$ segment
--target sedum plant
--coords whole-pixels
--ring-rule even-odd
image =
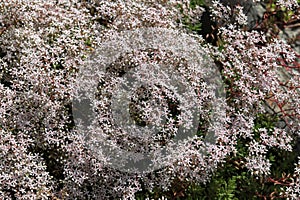
[[[130,1],[42,0],[0,0],[0,164],[0,199],[135,199],[142,198],[165,199],[187,198],[194,188],[209,187],[211,183],[221,187],[215,196],[219,198],[234,198],[238,180],[255,180],[274,183],[280,186],[277,194],[285,198],[295,199],[299,197],[299,171],[296,165],[294,175],[287,175],[283,178],[273,177],[272,167],[275,162],[271,154],[278,151],[292,153],[296,146],[300,128],[299,64],[297,60],[298,55],[285,41],[261,31],[247,28],[247,18],[241,5],[233,6],[215,0],[210,3],[211,20],[215,22],[215,46],[191,31],[199,31],[199,21],[204,10],[205,1],[191,1],[186,0],[154,1],[134,0]],[[232,159],[246,171],[242,176],[234,175],[227,178],[228,183],[215,179],[227,173],[221,170],[231,168]],[[299,7],[297,1],[278,1],[274,2],[275,8],[294,11]],[[124,98],[124,91],[132,95]],[[142,169],[140,162],[146,156]],[[205,190],[198,189],[205,192],[196,195],[206,195]],[[256,194],[261,197],[266,194]]]

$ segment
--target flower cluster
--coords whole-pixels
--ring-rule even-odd
[[[297,55],[286,42],[280,39],[266,37],[264,33],[256,30],[246,30],[247,18],[241,5],[231,7],[218,1],[212,1],[211,14],[218,27],[217,47],[207,43],[202,38],[187,32],[185,22],[197,23],[204,11],[201,6],[191,6],[190,0],[134,0],[130,1],[40,0],[0,0],[0,199],[134,199],[138,191],[159,189],[163,191],[170,191],[174,185],[179,183],[186,187],[191,183],[207,183],[220,164],[237,152],[242,139],[248,155],[244,159],[245,165],[254,176],[269,176],[272,163],[267,156],[271,149],[290,151],[300,129],[300,80],[299,65],[294,65]],[[145,154],[153,167],[153,171],[123,170],[129,165],[142,159]],[[299,192],[299,179],[285,190],[290,197],[295,199]],[[278,1],[276,5],[290,9],[297,7],[297,1]],[[260,123],[261,115],[280,119],[270,126]],[[81,89],[95,97],[79,109],[78,105],[85,102]],[[97,116],[86,114],[80,111],[90,111]],[[122,89],[126,90],[131,96],[125,96]],[[100,71],[93,71],[95,66],[100,67]],[[89,119],[93,120],[87,121],[75,118]],[[109,56],[114,58],[111,63]],[[134,45],[140,48],[133,49]]]
[[[299,197],[300,193],[300,186],[299,179],[300,171],[300,167],[299,169],[300,164],[299,157],[298,159],[298,163],[295,163],[295,171],[292,178],[291,177],[292,181],[287,188],[286,186],[285,191],[286,192],[284,192],[287,197],[287,199],[297,199]]]
[[[231,118],[230,129],[232,135],[234,135],[234,141],[245,140],[248,147],[248,155],[245,159],[245,166],[249,169],[252,174],[269,175],[271,164],[267,157],[268,151],[272,148],[281,149],[287,151],[292,151],[292,141],[298,137],[299,123],[299,78],[299,64],[294,64],[298,54],[283,40],[276,38],[267,38],[265,33],[243,27],[246,16],[242,14],[238,15],[241,12],[239,7],[232,8],[228,6],[220,5],[220,1],[214,1],[212,15],[218,21],[219,29],[218,37],[219,49],[214,50],[214,54],[220,63],[224,80],[227,84],[228,95],[227,100],[227,105],[234,109],[227,112]],[[263,114],[267,114],[274,117],[279,116],[281,120],[269,127],[259,125],[259,116]],[[284,5],[282,1],[277,1],[278,4],[287,8],[291,9],[292,6]],[[296,1],[292,5],[298,5]],[[227,10],[223,14],[222,10]],[[227,20],[222,19],[230,19],[233,21]]]

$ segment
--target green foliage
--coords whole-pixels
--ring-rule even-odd
[[[85,46],[86,44],[89,48],[90,47],[92,46],[92,42],[90,38],[87,38],[85,41]]]
[[[237,187],[236,184],[237,184],[236,182],[236,178],[234,175],[232,178],[227,181],[229,182],[225,182],[225,180],[222,184],[223,187],[220,187],[218,191],[218,199],[238,199],[236,198],[234,193]]]
[[[262,113],[258,115],[257,114],[255,121],[254,121],[255,123],[254,130],[258,130],[260,128],[266,128],[267,130],[272,129],[274,128],[276,124],[279,120],[279,117],[276,115],[274,115]]]
[[[189,30],[193,32],[197,32],[198,33],[201,31],[202,25],[200,21],[200,20],[196,22],[192,22],[188,16],[185,16],[183,19],[183,23],[186,27]],[[203,0],[191,0],[190,3],[190,7],[193,9],[197,8],[195,7],[198,6],[205,6],[205,1]],[[179,7],[180,11],[181,10],[183,9]]]
[[[203,0],[190,0],[190,4],[191,8],[195,8],[197,6],[205,6],[205,1]]]
[[[184,24],[186,25],[187,29],[194,32],[198,32],[201,31],[202,24],[199,22],[195,23],[189,22],[191,21],[187,18],[185,18]]]

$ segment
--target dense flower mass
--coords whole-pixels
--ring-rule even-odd
[[[211,1],[209,10],[189,0],[134,0],[130,1],[42,0],[0,0],[0,199],[135,199],[140,192],[162,191],[152,198],[160,199],[182,197],[184,192],[192,185],[208,184],[215,173],[232,157],[237,158],[253,177],[271,180],[273,161],[270,157],[277,151],[291,153],[296,148],[300,127],[300,79],[298,55],[285,40],[271,36],[262,30],[247,28],[248,20],[242,1],[235,6],[217,1]],[[273,182],[281,186],[281,196],[296,200],[300,194],[299,162],[297,163],[294,174],[280,182]],[[204,12],[209,12],[214,25],[213,45],[190,30],[196,26]],[[287,10],[294,12],[298,7],[297,0],[283,1],[279,0],[273,3],[283,12]],[[129,170],[127,164],[137,163],[146,154],[152,170]],[[130,93],[131,97],[125,97],[120,87]],[[102,68],[94,72],[95,66]],[[88,93],[83,99],[83,91]]]
[[[299,157],[298,159],[298,163],[295,163],[295,171],[292,178],[291,179],[291,184],[287,187],[285,192],[286,192],[288,198],[286,199],[297,199],[300,195],[300,188],[299,186],[300,182],[299,184],[300,167],[299,169],[300,164]]]

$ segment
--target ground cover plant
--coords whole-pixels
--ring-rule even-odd
[[[300,115],[300,80],[298,43],[300,36],[286,33],[287,28],[295,31],[299,26],[299,1],[293,0],[286,1],[276,0],[256,1],[154,0],[111,1],[77,0],[0,0],[0,185],[0,199],[300,199],[300,157],[299,153]]]

